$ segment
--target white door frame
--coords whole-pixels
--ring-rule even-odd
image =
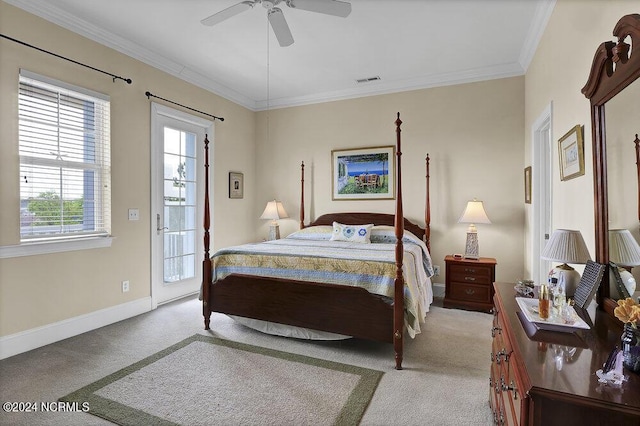
[[[207,134],[210,141],[214,141],[214,125],[213,121],[201,118],[157,103],[151,102],[151,204],[150,213],[151,235],[151,296],[152,310],[162,303],[168,302],[171,300],[160,300],[158,295],[159,286],[163,285],[164,278],[163,267],[163,244],[159,243],[157,227],[157,214],[162,216],[160,228],[164,226],[164,212],[157,206],[162,205],[163,197],[163,153],[161,149],[156,149],[156,142],[163,137],[163,126],[161,121],[163,117],[180,121],[201,128],[204,134]],[[198,139],[198,165],[196,178],[198,187],[197,216],[197,224],[203,223],[204,193],[204,149],[202,141]],[[196,244],[196,257],[202,259],[204,252],[203,244]],[[196,237],[201,242],[204,234],[202,227],[198,227]],[[195,272],[201,283],[202,270],[196,264]],[[177,293],[173,299],[187,295]],[[210,182],[210,187],[214,186]]]
[[[545,282],[551,262],[540,259],[540,256],[545,246],[552,228],[552,184],[553,180],[552,153],[553,138],[552,127],[553,103],[551,102],[536,120],[532,126],[532,217],[530,270],[532,274],[532,278],[536,283]]]

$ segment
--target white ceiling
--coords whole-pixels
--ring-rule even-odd
[[[290,8],[282,2],[281,6],[296,43],[288,47],[280,47],[268,24],[266,10],[258,6],[212,27],[203,26],[199,21],[241,0],[3,0],[9,3],[213,92],[253,110],[305,104],[520,75],[524,74],[555,4],[555,0],[351,0],[352,12],[346,19]],[[379,76],[382,80],[358,85],[356,79]],[[127,77],[115,64],[110,72]]]

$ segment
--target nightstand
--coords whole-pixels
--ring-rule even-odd
[[[445,297],[443,301],[443,306],[447,308],[459,308],[491,312],[493,308],[493,297],[494,293],[493,284],[495,280],[495,273],[496,259],[482,257],[476,260],[472,259],[459,258],[449,255],[445,257],[446,266]]]

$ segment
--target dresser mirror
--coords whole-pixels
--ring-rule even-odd
[[[631,233],[623,236],[640,241],[639,217],[640,213],[638,191],[638,166],[636,162],[636,135],[640,133],[640,80],[636,80],[606,104],[606,115],[607,121],[606,140],[608,207],[609,253],[610,260],[615,263],[636,265],[638,253],[623,252],[615,249],[616,244],[612,247],[612,237],[621,242],[623,229]],[[614,299],[623,297],[615,284],[614,277],[618,278],[626,291],[625,296],[632,295],[634,290],[639,290],[640,276],[640,267],[633,267],[629,275],[629,269],[617,268],[618,274],[610,275],[609,296]]]
[[[581,91],[590,100],[592,132],[594,179],[594,205],[596,261],[607,265],[610,261],[609,240],[609,229],[629,229],[637,240],[638,234],[638,199],[640,195],[635,172],[636,168],[633,142],[636,133],[640,133],[640,108],[637,101],[640,90],[640,82],[634,82],[640,75],[640,14],[631,14],[621,18],[613,29],[614,41],[604,41],[596,51],[587,83]],[[616,305],[614,298],[619,296],[610,292],[609,283],[609,274],[605,274],[603,282],[598,291],[598,302],[611,316]]]

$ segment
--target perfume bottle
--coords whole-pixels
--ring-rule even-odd
[[[544,320],[548,319],[550,314],[550,296],[549,287],[546,285],[541,285],[539,292],[539,302],[538,307],[539,317]]]

